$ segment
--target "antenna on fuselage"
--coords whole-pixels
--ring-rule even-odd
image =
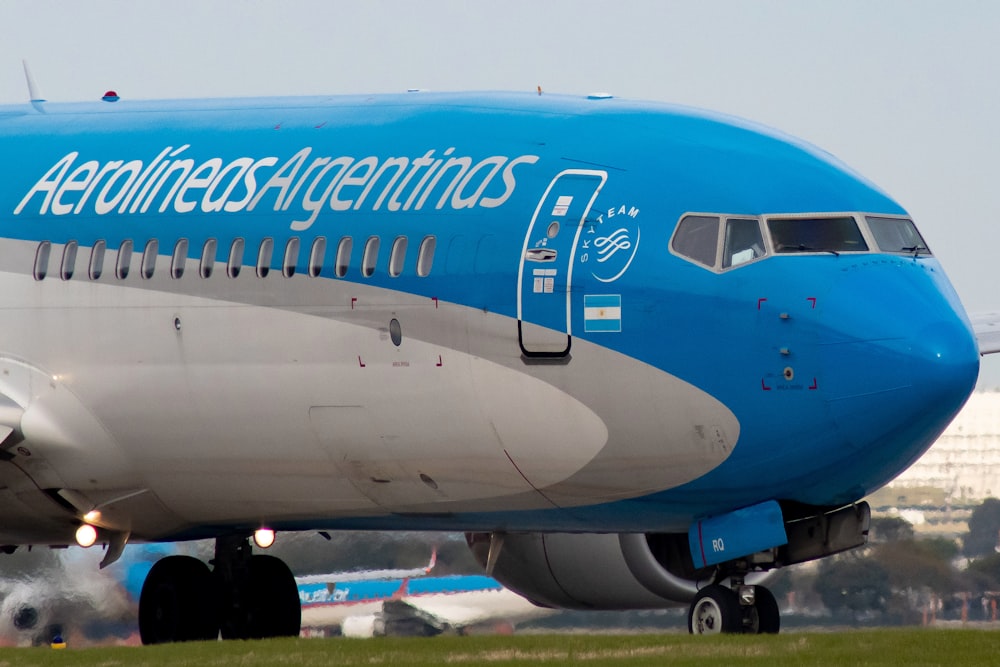
[[[26,60],[22,60],[23,67],[28,88],[30,102],[35,109],[43,113],[43,107],[41,106],[46,100],[42,98],[38,91],[38,90]]]

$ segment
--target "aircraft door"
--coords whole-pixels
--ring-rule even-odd
[[[524,240],[518,276],[518,330],[520,347],[525,357],[567,357],[571,344],[571,305],[572,271],[577,246],[585,219],[607,178],[606,171],[570,169],[560,172],[550,183],[534,212]]]

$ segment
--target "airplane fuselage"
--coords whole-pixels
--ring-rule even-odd
[[[68,543],[86,506],[100,510],[99,527],[153,540],[213,535],[228,529],[349,527],[396,529],[685,532],[694,519],[772,500],[822,507],[847,505],[890,480],[927,448],[961,407],[976,378],[979,357],[964,313],[938,262],[924,248],[882,247],[870,218],[906,221],[906,211],[879,190],[816,148],[741,121],[663,105],[542,95],[417,95],[236,101],[132,102],[1,109],[0,266],[0,387],[12,435],[4,444],[2,542]],[[856,227],[835,246],[782,245],[782,222]],[[685,218],[717,240],[677,236]],[[729,254],[738,227],[760,240]]]

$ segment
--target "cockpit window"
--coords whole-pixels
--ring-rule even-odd
[[[804,254],[878,253],[884,252],[910,255],[914,257],[932,255],[911,219],[903,216],[843,212],[815,213],[810,215],[779,213],[761,215],[698,212],[683,215],[677,225],[669,245],[671,252],[716,273],[724,273],[758,260],[781,255]]]
[[[764,243],[758,220],[754,218],[731,218],[726,221],[726,235],[723,256],[723,268],[738,266],[757,258],[761,257],[765,254]]]
[[[775,252],[780,253],[809,253],[830,252],[834,253],[867,251],[868,247],[854,218],[849,216],[821,218],[816,217],[804,218],[771,218],[767,222]]]
[[[715,216],[707,216],[691,215],[683,218],[679,223],[672,242],[673,250],[679,254],[709,267],[714,267],[716,263],[720,218]]]
[[[918,255],[927,255],[931,254],[924,241],[911,220],[904,218],[896,218],[867,216],[867,220],[873,236],[880,250],[884,252]]]

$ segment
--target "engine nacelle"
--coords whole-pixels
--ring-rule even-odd
[[[823,513],[803,506],[777,517],[782,537],[773,547],[751,553],[754,546],[731,549],[732,560],[696,566],[688,533],[610,534],[530,533],[520,534],[468,533],[468,544],[479,563],[506,587],[541,606],[571,609],[595,609],[612,610],[661,608],[691,603],[700,588],[720,578],[736,575],[743,584],[761,584],[771,569],[831,555],[866,543],[871,509],[863,502]],[[695,524],[699,536],[702,524],[719,533],[718,543],[748,543],[729,536],[742,537],[756,531],[759,513],[738,511]],[[764,520],[773,521],[773,514],[766,514]]]
[[[672,548],[658,549],[656,556],[649,543],[674,536],[633,534],[572,534],[564,533],[542,534],[504,534],[491,574],[505,586],[538,605],[570,609],[653,609],[688,604],[699,588],[698,582],[673,573],[657,559],[657,554],[669,564]],[[473,554],[483,566],[487,566],[491,539],[488,534],[470,534],[468,538]],[[686,545],[686,535],[679,535],[679,546]]]

